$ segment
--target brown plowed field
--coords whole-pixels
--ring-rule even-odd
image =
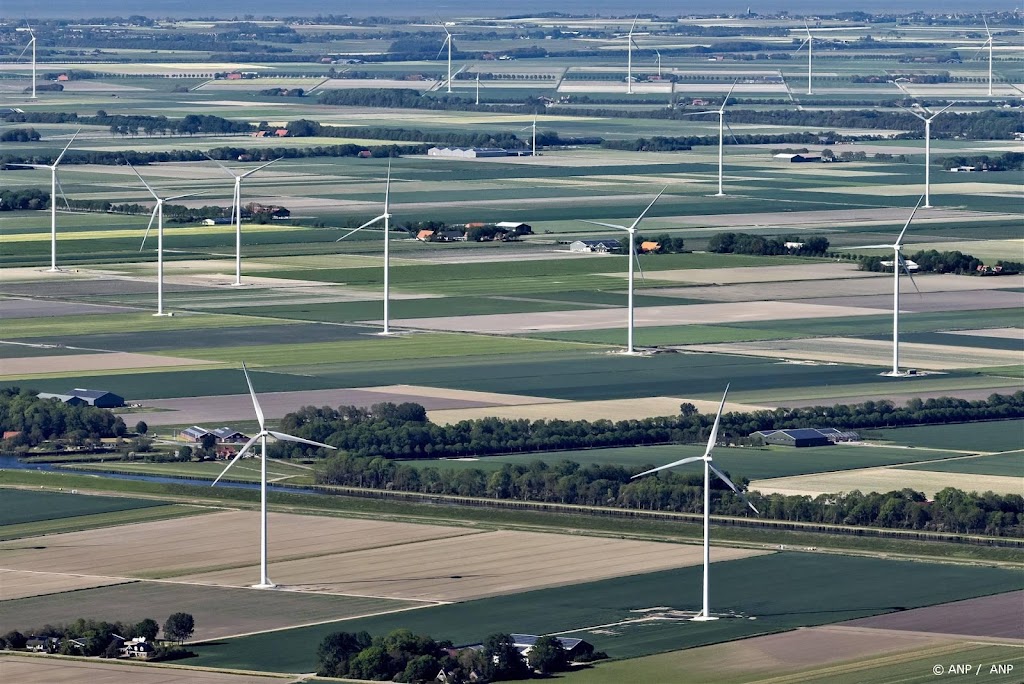
[[[442,539],[406,544],[399,549],[381,548],[271,564],[269,572],[275,582],[293,589],[360,595],[427,600],[456,601],[517,592],[548,586],[565,585],[699,564],[703,558],[700,546],[511,531],[497,531],[456,538]],[[237,569],[193,575],[182,580],[236,586],[252,582],[251,569]],[[766,552],[716,547],[711,554],[714,561],[732,560],[761,554]]]
[[[1024,590],[919,608],[854,620],[841,624],[845,626],[946,634],[1017,639],[1024,640]]]
[[[279,684],[290,680],[276,677],[223,673],[170,667],[154,666],[141,667],[126,663],[89,661],[57,660],[51,658],[5,655],[0,659],[0,669],[3,673],[6,681],[22,684],[80,684],[85,681],[91,684],[181,684],[185,682],[192,684]]]

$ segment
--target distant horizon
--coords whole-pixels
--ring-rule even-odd
[[[749,10],[761,15],[772,15],[785,12],[801,15],[828,15],[844,12],[858,11],[876,14],[923,12],[933,14],[952,12],[965,13],[962,1],[950,0],[857,0],[834,8],[812,0],[772,0],[764,4],[751,0],[735,0],[725,3],[712,0],[701,0],[683,5],[671,0],[638,0],[632,3],[621,0],[564,0],[554,3],[547,0],[515,0],[496,12],[493,3],[480,1],[425,3],[420,0],[391,0],[383,10],[381,3],[362,0],[339,3],[328,0],[305,0],[292,8],[289,3],[227,0],[217,3],[216,14],[197,10],[195,4],[184,0],[159,0],[155,3],[141,0],[83,3],[79,0],[52,0],[43,7],[35,7],[17,17],[0,16],[3,21],[20,21],[26,16],[33,19],[79,19],[138,15],[154,18],[235,20],[250,16],[255,18],[292,16],[299,17],[331,15],[443,18],[468,17],[497,17],[556,11],[576,15],[623,16],[636,13],[666,16],[741,14]],[[986,12],[1007,12],[1019,9],[1019,5],[1011,2],[1001,7],[991,6],[973,9]]]

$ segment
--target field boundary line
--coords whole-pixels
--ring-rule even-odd
[[[994,637],[972,634],[963,634],[931,632],[911,630],[847,626],[841,623],[820,625],[818,628],[830,631],[845,632],[861,634],[889,634],[894,636],[905,635],[932,637],[939,639],[952,639],[961,641],[965,640],[983,645],[1004,645],[1024,648],[1024,640],[1010,637]],[[935,604],[940,606],[945,604]]]

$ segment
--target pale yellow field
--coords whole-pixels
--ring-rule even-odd
[[[950,331],[950,334],[1011,339],[1020,339],[1024,338],[1024,328],[1016,327],[1010,327],[1008,328],[997,328],[970,330],[954,331]]]
[[[856,265],[848,262],[835,262],[831,263],[801,264],[781,266],[766,266],[723,269],[693,269],[663,270],[652,273],[651,277],[666,281],[707,284],[773,283],[778,282],[881,277],[878,273],[858,270]]]
[[[107,353],[6,358],[0,362],[0,376],[17,376],[41,373],[90,372],[107,370],[206,365],[216,362],[184,358],[176,358],[146,354],[140,354],[124,352]]]
[[[684,402],[693,403],[701,413],[713,413],[718,410],[719,402],[669,397],[649,397],[617,400],[583,401],[567,401],[554,404],[548,403],[470,408],[433,410],[428,413],[434,423],[449,424],[461,421],[494,416],[503,418],[536,420],[545,419],[568,420],[629,420],[678,414],[680,404]],[[767,407],[727,402],[726,411],[752,411],[765,409]]]
[[[7,682],[22,684],[80,684],[85,681],[91,684],[181,684],[185,682],[192,684],[275,684],[294,680],[294,676],[283,677],[208,671],[179,666],[150,664],[143,667],[128,663],[106,662],[93,659],[88,661],[56,659],[52,657],[20,655],[5,653],[0,656],[0,671]]]
[[[881,493],[909,488],[922,492],[930,498],[943,488],[952,487],[968,491],[986,492],[990,490],[1000,494],[1020,494],[1024,487],[1024,478],[957,473],[947,473],[883,467],[759,480],[750,482],[750,489],[766,494],[777,493],[788,495],[807,495],[812,497],[825,493],[847,492],[855,490]]]
[[[31,539],[0,542],[0,568],[115,577],[164,577],[201,572],[217,568],[245,568],[241,573],[251,580],[259,561],[259,513],[252,511],[230,511],[205,515],[202,519],[164,520],[133,525],[47,536],[37,550]],[[269,513],[268,518],[270,559],[309,558],[360,549],[387,548],[393,545],[474,533],[463,528],[352,519],[341,519],[277,513]]]
[[[1008,183],[957,182],[932,185],[930,193],[934,196],[962,194],[985,195],[1007,193],[1013,196],[1022,196],[1021,186]],[[899,197],[904,196],[912,197],[921,195],[921,186],[917,184],[906,185],[870,186],[849,186],[808,188],[806,192],[824,192],[842,194],[874,196]]]
[[[291,589],[319,592],[439,601],[457,601],[511,593],[548,586],[555,586],[700,564],[703,558],[700,545],[685,545],[516,531],[496,531],[476,534],[469,538],[452,538],[408,543],[396,549],[385,547],[299,560],[272,563],[269,572],[274,581]],[[181,579],[208,584],[243,586],[252,582],[252,570],[247,568],[192,575]],[[763,551],[716,547],[712,552],[712,561],[725,561],[768,553]]]
[[[520,395],[441,388],[415,385],[390,385],[359,388],[365,391],[379,392],[393,394],[413,395],[417,396],[491,403],[501,406],[512,406],[562,403],[566,400]]]
[[[994,262],[1001,259],[1019,261],[1024,253],[1024,239],[1004,239],[1000,240],[951,241],[943,242],[931,242],[913,245],[914,250],[936,250],[940,252],[949,251],[960,251],[983,260]]]
[[[697,351],[838,363],[877,365],[884,367],[891,366],[892,350],[892,341],[837,337],[700,345],[690,345],[685,349]],[[1020,363],[1022,357],[1018,351],[959,346],[900,342],[900,356],[903,366],[931,370],[946,370],[962,368],[975,368]]]
[[[144,217],[140,217],[140,228],[126,229],[111,229],[62,233],[60,241],[68,240],[72,241],[98,239],[129,238],[141,240],[146,232],[145,224],[149,221]],[[234,226],[201,226],[175,227],[171,239],[175,236],[213,235],[220,234],[225,236],[225,245],[229,236],[233,239],[235,232]],[[243,225],[243,232],[247,234],[270,232],[311,230],[299,226],[295,226],[283,222],[263,225],[247,224]],[[0,244],[20,242],[49,242],[51,238],[50,233],[16,233],[0,234]],[[155,228],[150,231],[149,238],[152,242],[152,248],[155,249]]]
[[[123,580],[82,575],[41,572],[17,571],[0,569],[0,600],[5,600],[50,594],[122,583]]]

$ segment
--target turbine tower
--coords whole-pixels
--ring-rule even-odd
[[[759,512],[736,485],[721,471],[712,464],[712,451],[716,444],[721,418],[729,387],[727,385],[707,443],[704,456],[686,458],[634,475],[632,479],[693,462],[702,461],[704,466],[703,541],[703,577],[702,608],[700,613],[691,620],[696,621],[711,621],[719,618],[710,614],[709,598],[710,534],[710,484],[712,472],[742,498],[742,499],[757,515]]]
[[[8,164],[12,166],[39,169],[49,169],[51,173],[51,193],[50,197],[51,229],[51,265],[48,272],[61,272],[57,265],[57,244],[56,221],[56,198],[59,185],[57,178],[57,167],[81,130],[80,128],[71,138],[68,143],[51,165],[41,164]]]
[[[662,190],[632,224],[628,227],[616,224],[606,223],[588,220],[582,220],[584,222],[625,231],[628,233],[630,246],[629,251],[628,284],[627,346],[625,354],[636,354],[634,347],[634,261],[639,268],[638,256],[636,252],[635,235],[638,226],[648,212],[667,189],[667,187]],[[642,268],[640,277],[643,277]]]
[[[154,220],[157,219],[158,251],[158,267],[157,272],[158,295],[156,316],[169,316],[173,314],[163,312],[163,287],[164,275],[163,252],[163,207],[165,202],[197,195],[205,193],[190,193],[169,197],[161,198],[130,163],[127,164],[155,199],[156,203],[140,247],[140,253],[144,247]]]
[[[537,143],[537,132],[536,128],[537,124],[537,118],[536,113],[531,126],[527,126],[518,130],[523,131],[528,130],[532,128],[532,142],[531,149],[532,151],[531,156],[535,157],[537,153],[536,145]]]
[[[20,54],[18,60],[31,48],[32,64],[32,73],[31,94],[30,99],[37,100],[36,89],[36,67],[37,63],[36,58],[36,37],[32,28],[28,25],[23,28],[17,28],[16,31],[24,31],[29,33],[30,39],[28,43]]]
[[[796,52],[799,52],[805,45],[807,46],[808,62],[808,75],[807,79],[808,83],[807,90],[807,95],[812,95],[812,65],[813,43],[813,38],[808,25],[805,21],[805,29],[808,37],[801,43]]]
[[[718,161],[718,191],[715,196],[725,196],[723,183],[724,165],[724,130],[727,125],[725,122],[725,111],[727,103],[738,82],[738,81],[731,86],[718,111],[713,110],[683,114],[683,116],[692,116],[717,113],[719,117],[719,138]],[[731,126],[730,133],[732,134]]]
[[[662,69],[661,54],[659,50],[655,49],[656,56],[657,62],[658,74],[659,80],[662,75]]]
[[[380,335],[391,335],[389,324],[389,267],[390,263],[389,246],[390,220],[391,216],[389,204],[391,169],[391,162],[389,158],[384,204],[384,213],[372,219],[338,239],[336,242],[340,242],[351,235],[380,221],[384,220],[384,275],[383,286],[384,290],[383,297],[383,330]]]
[[[263,589],[273,588],[277,586],[269,579],[267,565],[267,474],[266,470],[267,454],[267,437],[271,436],[279,440],[295,442],[334,450],[333,446],[267,429],[265,425],[265,419],[246,369],[243,362],[242,367],[253,403],[260,429],[259,433],[251,438],[235,456],[225,468],[211,486],[215,486],[233,465],[259,440],[261,441],[261,550],[260,582],[252,587]]]
[[[639,47],[635,42],[633,38],[633,33],[638,19],[638,15],[636,15],[627,36],[627,50],[628,54],[627,71],[627,94],[633,94],[632,57],[632,50],[635,45],[639,51]]]
[[[452,93],[452,40],[453,36],[447,28],[445,24],[441,22],[441,26],[447,35],[437,56],[440,56],[447,46],[447,67],[448,71],[447,84],[447,92]]]
[[[917,105],[923,110],[931,116],[925,116],[915,111],[901,107],[903,109],[923,121],[925,125],[926,150],[925,165],[925,182],[924,203],[921,207],[927,209],[932,208],[930,201],[930,130],[932,121],[955,104],[955,100],[936,113],[933,113],[925,107]]]
[[[987,44],[989,57],[988,64],[988,96],[993,97],[993,43],[994,39],[987,23],[987,19],[983,14],[983,19],[987,36],[986,44]],[[34,54],[34,47],[33,49],[33,56]]]
[[[208,154],[206,156],[219,166],[234,179],[233,202],[232,212],[235,224],[236,234],[236,279],[233,285],[242,286],[241,274],[241,181],[281,159],[279,158],[266,163],[256,168],[239,174],[226,167]]]
[[[917,211],[921,206],[923,196],[918,202],[896,240],[893,244],[886,244],[866,245],[849,248],[850,249],[892,249],[894,253],[893,266],[893,346],[892,359],[893,363],[891,371],[883,374],[890,377],[902,377],[906,374],[899,372],[899,315],[900,275],[901,268],[907,274],[918,293],[920,292],[902,256],[902,240]]]

